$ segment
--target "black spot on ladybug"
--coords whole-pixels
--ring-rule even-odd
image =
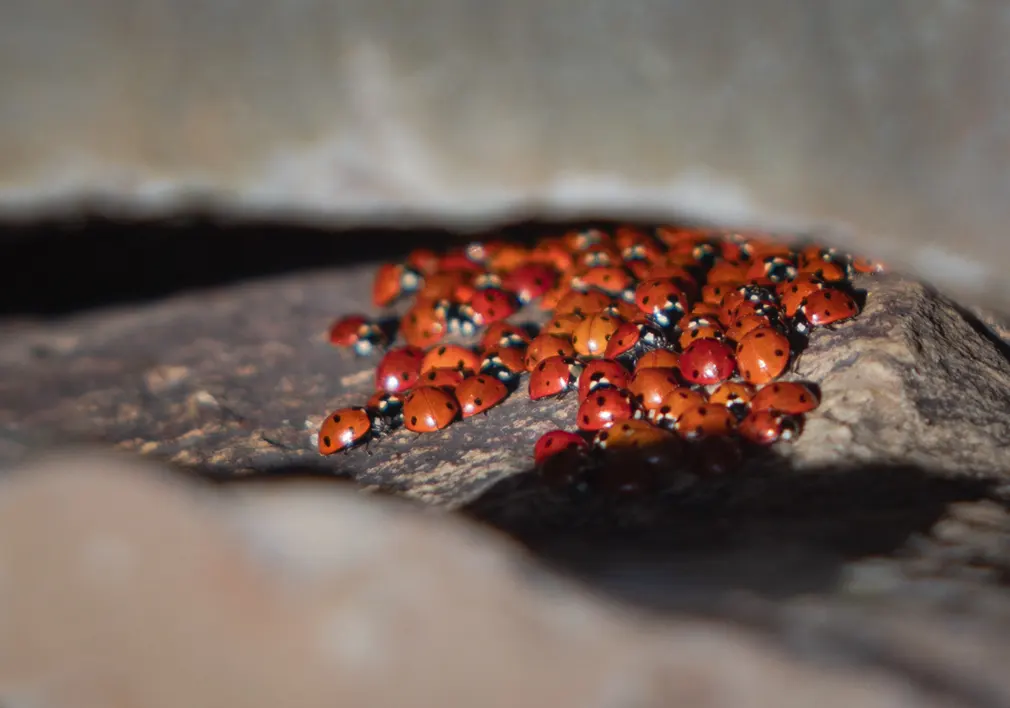
[[[334,414],[332,417],[333,422],[338,423],[340,422],[341,418],[342,417],[338,414]]]
[[[583,423],[585,424],[589,424],[590,420],[590,417],[587,415],[583,415]]]
[[[692,377],[694,378],[698,378],[700,374],[700,373],[697,369],[693,369],[695,370],[692,370]]]
[[[765,334],[764,332],[758,332],[755,334],[755,338],[758,339],[762,338],[766,335]]]
[[[417,418],[416,416],[412,416],[411,419],[411,424],[414,425],[417,423]]]
[[[825,300],[831,300],[833,295],[829,292],[825,292],[824,291],[823,296]]]
[[[537,367],[539,371],[543,371],[545,369],[546,365],[546,361],[541,361],[541,362],[538,367]]]
[[[668,406],[661,406],[659,410],[660,414],[665,415],[669,414],[671,412],[671,408]]]
[[[781,349],[777,349],[773,352],[776,357],[780,357],[784,356],[785,352]]]
[[[329,447],[331,446],[331,438],[328,436],[324,436],[323,439],[324,446]]]
[[[698,413],[703,416],[704,416],[708,414],[708,409],[703,406],[698,408]]]
[[[478,397],[474,399],[474,404],[477,406],[481,406],[482,404],[482,399]]]
[[[829,310],[825,310],[824,312],[824,316],[827,317],[828,317],[831,315],[831,311]]]
[[[645,295],[642,299],[642,303],[644,304],[648,304],[650,299],[648,295]]]
[[[805,394],[800,394],[799,399],[798,397],[799,402],[803,403],[807,403],[807,398]]]
[[[744,373],[744,377],[749,379],[751,377],[751,373],[750,370],[745,370]]]
[[[446,408],[451,411],[451,410],[455,410],[455,404],[451,402],[446,402]]]
[[[604,405],[605,401],[606,400],[604,396],[598,396],[596,399],[596,403],[599,407],[600,406]]]

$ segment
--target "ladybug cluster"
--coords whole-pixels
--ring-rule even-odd
[[[553,430],[535,443],[534,460],[546,482],[566,486],[598,483],[625,491],[650,485],[662,468],[690,461],[712,471],[733,468],[746,450],[796,438],[802,430],[804,415],[819,405],[818,391],[804,383],[781,381],[813,330],[848,320],[860,312],[849,283],[854,274],[883,272],[882,265],[818,245],[792,246],[767,235],[672,227],[626,228],[592,228],[540,239],[533,244],[494,240],[474,243],[442,253],[418,248],[404,262],[382,264],[374,278],[373,303],[382,308],[402,301],[410,306],[391,325],[356,315],[344,317],[330,327],[329,342],[364,356],[382,353],[375,372],[375,393],[364,406],[333,411],[320,426],[318,448],[325,455],[352,448],[401,425],[418,433],[433,432],[494,407],[525,382],[532,401],[574,393],[578,403],[575,431]],[[541,326],[509,321],[526,308],[538,307]],[[614,473],[615,453],[627,462]]]

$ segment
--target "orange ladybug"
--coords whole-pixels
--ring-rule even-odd
[[[407,429],[416,432],[432,432],[443,429],[448,426],[456,419],[460,412],[460,406],[454,395],[441,388],[430,386],[416,386],[405,395],[403,406],[404,424]]]
[[[765,326],[753,330],[739,340],[736,352],[737,367],[742,377],[749,383],[758,385],[770,382],[783,374],[790,360],[790,346],[788,338],[776,329]]]
[[[464,378],[455,389],[455,395],[461,409],[462,418],[466,418],[484,412],[503,401],[508,396],[508,390],[504,384],[496,378],[484,375],[475,375]]]

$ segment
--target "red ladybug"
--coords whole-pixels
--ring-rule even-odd
[[[543,359],[533,370],[530,375],[528,390],[530,399],[537,400],[552,396],[558,396],[572,389],[577,385],[582,368],[581,364],[575,359],[570,357],[554,356]]]
[[[380,421],[390,429],[402,424],[403,420],[402,410],[403,406],[403,395],[381,391],[377,391],[368,399],[365,408],[373,423],[373,430]]]
[[[416,432],[433,432],[449,426],[456,418],[460,411],[460,406],[454,395],[441,388],[430,386],[418,386],[407,392],[403,405],[404,423],[407,429]]]
[[[783,313],[788,317],[794,317],[808,296],[824,287],[824,283],[818,278],[808,274],[801,273],[794,280],[779,284],[777,289]]]
[[[516,295],[520,303],[527,304],[536,299],[541,297],[556,285],[558,277],[557,272],[549,265],[537,263],[527,263],[514,269],[503,277],[502,286]]]
[[[409,345],[424,348],[432,346],[442,339],[447,329],[445,318],[439,315],[432,304],[418,303],[409,309],[400,320],[399,331]]]
[[[780,332],[770,327],[758,327],[740,339],[736,352],[737,366],[744,380],[752,384],[761,385],[778,378],[787,368],[790,358],[790,346],[788,338]]]
[[[755,388],[751,384],[736,382],[725,382],[710,394],[708,399],[710,403],[724,406],[740,420],[750,411],[755,392]]]
[[[578,434],[562,430],[553,430],[546,433],[539,438],[534,447],[534,460],[536,465],[540,466],[550,457],[566,450],[587,450],[589,446],[586,440]]]
[[[641,322],[631,322],[620,325],[611,337],[604,352],[604,358],[633,362],[646,353],[659,348],[665,348],[668,344],[665,334],[654,325]]]
[[[742,338],[755,329],[764,326],[774,326],[771,320],[768,316],[753,314],[746,314],[733,321],[730,326],[726,331],[726,338],[734,342],[739,342]]]
[[[823,326],[844,321],[856,316],[859,312],[858,307],[853,298],[843,291],[832,288],[825,288],[810,294],[798,311],[812,327]]]
[[[381,307],[389,305],[400,296],[402,287],[401,280],[403,269],[402,264],[386,263],[379,266],[373,281],[373,301],[376,306]]]
[[[797,415],[809,412],[817,408],[819,404],[818,398],[812,389],[803,383],[795,382],[775,382],[761,388],[751,400],[751,411],[772,410],[793,415]]]
[[[464,374],[457,369],[432,369],[425,372],[420,375],[415,386],[424,386],[441,388],[448,391],[453,391],[464,378]]]
[[[610,303],[611,298],[603,292],[596,290],[590,290],[586,292],[571,290],[561,298],[554,309],[555,315],[572,314],[587,316],[597,313]]]
[[[678,433],[686,440],[692,441],[712,437],[730,435],[736,427],[737,419],[725,406],[709,403],[705,403],[688,409],[682,413],[675,426]]]
[[[453,344],[441,344],[429,350],[424,356],[420,369],[422,373],[438,368],[443,369],[454,369],[466,373],[473,373],[480,369],[481,358],[478,354],[469,348]]]
[[[522,373],[526,372],[525,355],[525,347],[504,347],[500,349],[489,351],[481,362],[480,373],[485,373],[491,375],[508,384],[514,382]]]
[[[623,323],[620,318],[600,312],[587,317],[577,325],[572,334],[571,339],[572,345],[578,354],[585,357],[602,357],[611,339]]]
[[[577,425],[581,430],[596,431],[610,426],[617,422],[640,417],[641,412],[636,409],[630,396],[627,392],[614,388],[599,388],[591,394],[580,404],[577,414]]]
[[[552,356],[574,357],[576,353],[572,345],[567,339],[557,336],[546,334],[540,334],[531,341],[526,350],[526,362],[527,370],[531,371],[545,358]]]
[[[715,339],[699,339],[691,343],[680,355],[680,368],[681,374],[685,380],[691,383],[706,385],[720,383],[730,378],[736,369],[736,362],[731,348],[723,342]]]
[[[408,346],[389,349],[377,365],[375,375],[375,387],[377,391],[383,391],[393,393],[405,391],[414,385],[420,375],[424,352],[420,348]]]
[[[504,400],[508,394],[508,390],[504,384],[496,378],[484,375],[474,375],[463,379],[455,389],[455,396],[461,408],[462,417],[466,418],[486,411]]]
[[[686,297],[681,289],[671,279],[655,279],[642,282],[635,290],[635,300],[640,310],[651,318],[661,326],[666,327],[684,315],[688,309]]]
[[[680,383],[673,369],[647,368],[636,372],[627,387],[640,408],[648,412],[660,407],[666,396],[679,387]]]
[[[518,311],[518,306],[515,297],[510,293],[498,288],[488,288],[476,291],[469,304],[473,311],[473,321],[480,327],[506,318]]]
[[[318,438],[318,449],[321,455],[329,455],[342,450],[347,450],[367,441],[372,434],[372,421],[365,408],[341,408],[329,414],[320,427]]]
[[[688,410],[706,403],[706,397],[703,392],[685,387],[678,387],[664,398],[659,407],[649,411],[649,420],[655,424],[668,430],[674,429],[679,418]]]
[[[590,393],[598,388],[608,386],[624,390],[632,377],[625,367],[615,360],[607,359],[597,359],[589,362],[585,365],[579,378],[578,393],[579,401],[583,401]]]
[[[754,410],[739,424],[738,431],[741,437],[757,445],[770,445],[780,440],[785,441],[791,441],[800,434],[802,426],[801,418],[771,410]]]
[[[338,347],[348,347],[353,345],[357,341],[359,329],[368,322],[366,318],[360,315],[349,315],[334,322],[331,326],[328,333],[330,343]]]
[[[483,353],[505,347],[525,347],[532,339],[528,333],[521,327],[502,321],[498,321],[489,325],[480,339],[479,348]]]

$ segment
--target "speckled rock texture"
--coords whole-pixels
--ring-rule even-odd
[[[0,477],[0,701],[13,705],[107,704],[109,694],[149,705],[319,704],[390,705],[409,695],[416,705],[739,705],[745,696],[753,705],[1001,706],[1010,704],[1004,657],[1010,652],[1010,468],[1005,448],[1010,372],[998,317],[966,311],[922,285],[897,275],[858,278],[864,312],[851,322],[815,331],[790,376],[819,386],[823,401],[799,438],[716,478],[687,469],[677,487],[636,500],[573,495],[545,489],[531,469],[531,447],[538,432],[573,422],[574,399],[531,404],[523,389],[488,414],[421,437],[402,430],[365,448],[323,459],[312,448],[314,428],[327,410],[365,400],[376,363],[332,348],[323,336],[334,316],[367,311],[371,267],[349,266],[247,281],[121,307],[77,312],[53,320],[7,319],[0,326],[0,467],[26,471]],[[36,463],[36,455],[75,442],[120,449],[125,458],[92,458],[94,446]],[[175,471],[147,475],[138,455]],[[99,642],[109,653],[84,651]]]

